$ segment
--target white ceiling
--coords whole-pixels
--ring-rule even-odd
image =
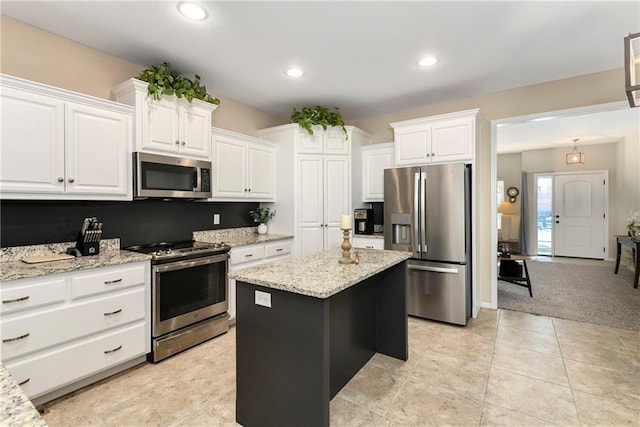
[[[186,75],[199,74],[211,93],[234,99],[270,113],[288,118],[293,106],[316,105],[339,106],[347,120],[406,110],[430,104],[606,70],[621,68],[623,60],[623,36],[640,30],[640,2],[585,1],[552,2],[414,1],[317,1],[202,1],[209,15],[205,22],[188,21],[177,13],[177,1],[3,1],[0,6],[2,14],[141,65],[152,65],[166,61]],[[436,55],[441,61],[430,69],[420,69],[416,62],[426,54]],[[303,68],[306,74],[298,81],[287,77],[284,71],[293,64]]]

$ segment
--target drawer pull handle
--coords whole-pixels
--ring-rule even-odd
[[[122,312],[122,309],[118,309],[118,310],[111,312],[104,313],[104,316],[109,316],[117,314]]]
[[[122,280],[124,279],[120,278],[118,279],[107,281],[104,282],[105,285],[118,283],[123,281]]]
[[[29,296],[23,296],[25,297],[15,298],[17,299],[4,300],[2,301],[3,305],[5,303],[10,303],[24,301],[29,299],[31,297]]]
[[[3,343],[15,341],[20,340],[26,338],[31,334],[29,333],[27,333],[25,334],[17,337],[4,339],[2,341]]]
[[[252,257],[254,255],[252,254],[246,254],[245,257],[246,258]]]
[[[121,349],[122,347],[122,345],[119,346],[111,350],[107,350],[103,352],[106,354],[107,354],[115,352]]]
[[[30,380],[30,378],[28,378],[24,380],[23,381],[18,383],[19,386],[21,386],[29,382]]]
[[[365,248],[369,248],[373,249],[375,247],[371,246],[365,246]]]
[[[280,252],[283,251],[283,248],[280,248],[276,249],[276,252]]]

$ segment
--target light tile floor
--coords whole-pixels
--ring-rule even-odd
[[[331,426],[407,426],[446,425],[479,426],[503,425],[520,426],[640,426],[640,334],[636,332],[504,310],[484,310],[465,328],[409,317],[409,361],[403,362],[377,353],[330,403]],[[144,364],[45,405],[45,420],[52,426],[235,426],[235,328],[228,333],[157,364]]]

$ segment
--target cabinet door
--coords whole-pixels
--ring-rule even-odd
[[[363,174],[362,178],[363,198],[363,202],[380,202],[384,201],[384,169],[393,167],[393,144],[385,144],[385,146],[380,148],[362,149]]]
[[[246,143],[239,141],[213,135],[214,159],[215,166],[214,168],[213,197],[232,198],[246,198],[247,188],[245,181],[245,168],[246,162],[245,158],[246,148]]]
[[[471,160],[473,157],[474,125],[474,121],[470,119],[462,119],[458,120],[453,120],[440,123],[434,123],[432,127],[432,161],[443,162],[448,162],[464,160]]]
[[[63,193],[64,187],[64,103],[56,99],[4,87],[1,94],[0,138],[0,190],[4,193]]]
[[[324,154],[333,154],[348,155],[350,151],[350,141],[342,130],[342,128],[336,127],[328,128],[325,134],[324,145]]]
[[[309,134],[306,130],[300,127],[298,131],[298,141],[297,152],[301,154],[322,154],[324,147],[324,131],[321,126],[312,126],[313,135]]]
[[[323,172],[323,158],[320,156],[301,156],[298,160],[298,171],[299,183],[298,188],[299,216],[298,220],[299,228],[296,238],[298,249],[298,254],[304,255],[322,251],[324,246],[323,240],[325,224],[324,215]]]
[[[179,152],[180,141],[179,124],[179,115],[176,102],[172,100],[163,99],[156,101],[151,98],[147,98],[144,102],[147,115],[146,126],[146,131],[143,137],[143,148],[153,150],[171,153],[175,153]]]
[[[254,199],[265,201],[273,201],[275,197],[275,150],[271,147],[249,144],[247,147],[247,177],[248,197]]]
[[[131,194],[129,158],[131,133],[131,119],[129,115],[99,108],[72,103],[66,103],[66,160],[65,164],[66,188],[67,194],[92,194],[121,196],[124,200]]]
[[[341,219],[342,214],[349,214],[351,211],[350,198],[350,172],[349,161],[347,157],[332,157],[328,156],[324,158],[324,221],[330,231],[326,237],[328,241],[325,245],[325,250],[336,245],[339,247],[342,241],[342,232],[340,231]]]
[[[395,144],[395,166],[423,164],[431,160],[431,130],[429,126],[422,127],[413,129],[405,129],[400,131],[396,131],[394,136]]]
[[[211,155],[210,145],[211,137],[211,111],[201,109],[196,106],[190,105],[180,108],[180,123],[181,127],[180,144],[181,152],[190,156],[200,157],[209,159]]]

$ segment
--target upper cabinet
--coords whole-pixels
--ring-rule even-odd
[[[302,154],[333,154],[350,155],[350,142],[340,127],[330,127],[325,131],[319,124],[312,127],[315,134],[311,135],[306,131],[300,131],[297,146],[297,153]]]
[[[147,83],[136,79],[130,79],[115,87],[112,91],[116,100],[135,107],[135,150],[154,153],[171,154],[211,160],[211,114],[217,107],[216,105],[195,99],[190,103],[183,98],[177,98],[173,96],[163,96],[158,102],[147,95]]]
[[[384,202],[384,169],[393,168],[393,143],[385,143],[383,144],[377,144],[361,147],[362,163],[362,202]]]
[[[131,171],[132,107],[0,74],[2,116],[0,120],[1,131],[0,191],[5,199],[46,199],[131,200]]]
[[[213,200],[244,201],[248,199],[256,201],[275,201],[276,177],[276,147],[273,143],[222,129],[212,128],[213,163]]]
[[[476,135],[476,123],[478,116],[478,109],[398,122],[390,124],[394,130],[395,149],[395,166],[403,166],[418,165],[428,163],[442,163],[473,160]]]

